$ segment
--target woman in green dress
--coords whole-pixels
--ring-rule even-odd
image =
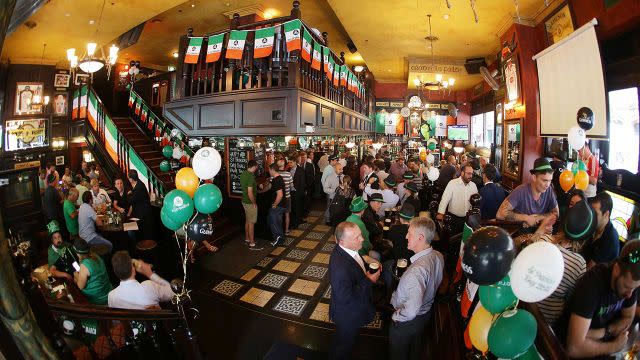
[[[112,286],[109,280],[105,265],[102,259],[91,252],[88,245],[85,240],[79,238],[74,243],[74,249],[78,256],[80,264],[79,270],[74,273],[74,280],[76,284],[81,291],[87,298],[90,303],[96,305],[107,305],[107,301],[108,293],[112,290]]]

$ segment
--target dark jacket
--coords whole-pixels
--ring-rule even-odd
[[[304,170],[299,166],[297,166],[293,178],[293,185],[297,192],[298,191],[304,191],[306,183],[305,175],[306,175]]]
[[[129,204],[133,207],[132,214],[135,218],[143,219],[151,215],[151,210],[149,194],[146,187],[141,181],[138,181],[132,191],[132,193],[129,198]]]
[[[343,326],[351,326],[357,329],[369,323],[375,317],[375,308],[372,301],[372,282],[365,276],[364,272],[358,263],[345,251],[340,246],[336,246],[331,255],[329,265],[329,273],[331,288],[331,294],[329,314],[332,321]]]
[[[499,208],[507,195],[505,190],[500,185],[493,183],[489,183],[480,188],[479,193],[482,198],[480,204],[481,217],[484,221],[484,219],[494,219]]]
[[[376,240],[383,232],[382,228],[379,223],[379,219],[378,215],[374,212],[370,206],[368,206],[363,213],[361,218],[366,227],[369,232],[369,238],[371,241]]]
[[[315,165],[311,163],[307,162],[305,162],[303,170],[304,170],[305,180],[305,185],[307,189],[312,189],[314,185],[316,172]]]
[[[393,247],[392,251],[394,259],[398,259],[403,258],[408,261],[414,254],[414,252],[408,249],[408,241],[406,238],[408,231],[409,225],[403,224],[398,224],[392,226],[389,231],[388,235],[388,239],[393,243]]]

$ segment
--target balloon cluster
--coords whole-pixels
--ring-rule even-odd
[[[531,302],[541,301],[553,293],[559,284],[564,272],[564,261],[561,253],[555,245],[545,242],[538,242],[528,246],[515,257],[515,245],[509,234],[500,227],[488,226],[478,230],[470,236],[463,249],[462,268],[470,281],[479,285],[479,295],[480,301],[469,321],[469,338],[474,347],[484,353],[489,351],[499,358],[536,358],[537,352],[534,343],[537,332],[537,324],[534,316],[525,310],[517,309],[518,301]]]
[[[586,107],[581,107],[577,113],[577,125],[570,128],[568,132],[567,137],[570,148],[579,151],[585,146],[586,138],[586,132],[592,128],[595,122],[594,116],[592,110]],[[567,192],[575,186],[576,189],[585,190],[589,184],[589,179],[584,162],[579,159],[573,163],[571,170],[567,169],[562,172],[560,178],[560,184],[562,189]]]
[[[589,183],[589,177],[586,171],[586,165],[582,160],[578,159],[573,164],[571,170],[565,169],[560,175],[559,181],[562,189],[566,192],[570,190],[575,186],[576,189],[584,190],[588,187]]]

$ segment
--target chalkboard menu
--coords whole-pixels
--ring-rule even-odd
[[[238,138],[227,138],[225,156],[227,175],[227,190],[229,197],[242,197],[242,190],[240,180],[241,174],[246,170],[248,161],[253,158],[253,147],[245,148],[240,148],[238,145]]]
[[[264,144],[256,143],[254,147],[254,158],[256,161],[258,165],[258,167],[256,172],[256,176],[266,176],[265,161],[265,149]]]

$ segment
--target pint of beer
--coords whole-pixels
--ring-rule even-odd
[[[368,264],[368,271],[371,275],[372,274],[376,273],[379,269],[379,263],[374,261]]]
[[[406,259],[402,258],[400,259],[398,259],[396,263],[396,272],[395,272],[397,277],[401,277],[407,268],[408,262]]]

